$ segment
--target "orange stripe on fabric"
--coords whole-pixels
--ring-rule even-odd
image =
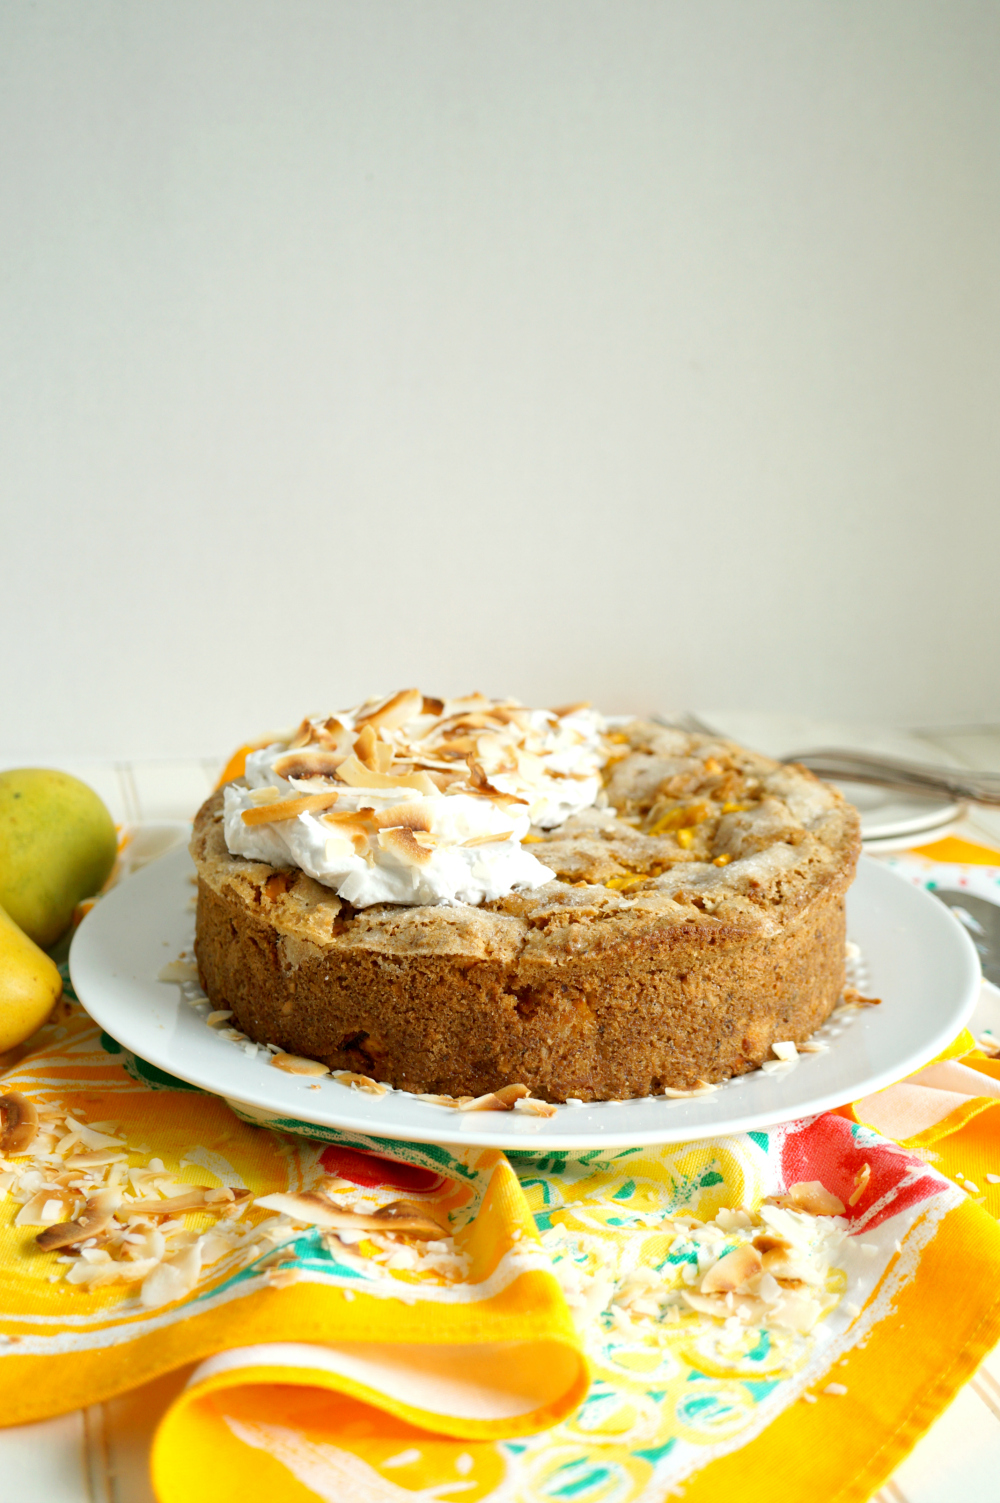
[[[743,1503],[863,1503],[884,1482],[1000,1338],[1000,1297],[997,1293],[995,1269],[1000,1259],[1000,1228],[977,1207],[968,1204],[950,1213],[922,1253],[918,1276],[901,1287],[894,1297],[895,1314],[879,1323],[867,1348],[854,1347],[843,1366],[838,1361],[812,1386],[818,1402],[790,1404],[755,1440],[708,1465],[684,1485],[684,1503],[716,1503],[731,1497]],[[847,1387],[846,1396],[828,1396],[819,1392],[831,1380]],[[872,1436],[886,1437],[872,1454]]]
[[[1000,851],[956,837],[950,836],[926,845],[912,848],[912,853],[923,857],[934,862],[996,866],[1000,866]]]

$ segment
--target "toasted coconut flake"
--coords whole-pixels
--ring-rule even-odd
[[[512,1109],[518,1100],[526,1098],[531,1094],[529,1088],[521,1083],[512,1083],[500,1088],[493,1093],[507,1108]]]
[[[349,1229],[359,1231],[375,1231],[412,1236],[421,1240],[436,1240],[442,1236],[442,1225],[428,1215],[425,1208],[419,1206],[419,1212],[402,1212],[386,1206],[374,1214],[360,1213],[338,1205],[324,1195],[303,1192],[273,1194],[256,1200],[255,1205],[289,1216],[292,1220],[329,1229]],[[394,1206],[405,1204],[397,1201]]]
[[[770,1233],[762,1233],[753,1238],[753,1245],[765,1256],[770,1252],[779,1251],[784,1255],[792,1250],[791,1244],[786,1238]]]
[[[854,1189],[847,1204],[852,1207],[856,1205],[867,1190],[871,1177],[871,1165],[865,1162],[854,1178]]]
[[[111,1223],[122,1201],[122,1191],[116,1188],[109,1188],[100,1191],[86,1201],[82,1214],[74,1220],[51,1226],[37,1236],[36,1241],[41,1250],[50,1251],[76,1245],[105,1231]]]
[[[444,708],[444,715],[449,719],[486,710],[492,708],[492,701],[481,693],[476,692],[470,695],[446,701]]]
[[[490,1092],[478,1097],[461,1100],[458,1109],[463,1112],[480,1111],[503,1111],[512,1110],[513,1102],[508,1106],[494,1093]]]
[[[433,858],[433,852],[422,845],[416,838],[412,830],[408,828],[391,828],[379,831],[377,839],[380,849],[389,851],[407,865],[420,866],[427,866]]]
[[[472,791],[476,794],[490,799],[504,808],[516,805],[523,806],[527,805],[528,800],[497,790],[489,780],[481,764],[470,755],[468,759],[469,773],[469,781]]]
[[[789,1062],[794,1061],[797,1056],[798,1051],[794,1041],[781,1041],[772,1043],[772,1052],[777,1059],[784,1062]]]
[[[335,1174],[325,1176],[314,1188],[317,1193],[321,1193],[328,1197],[335,1192],[354,1192],[356,1188],[353,1182]]]
[[[553,709],[551,712],[554,716],[560,719],[568,717],[578,712],[590,708],[591,701],[579,701]]]
[[[406,689],[398,692],[372,710],[358,718],[357,724],[384,729],[398,729],[411,720],[424,713],[425,699],[421,692],[415,689]],[[440,701],[432,701],[440,706]]]
[[[371,816],[373,811],[368,810],[327,813],[321,816],[322,821],[335,831],[334,840],[340,843],[345,850],[352,848],[355,854],[364,855],[368,852],[370,839],[375,829]]]
[[[841,1215],[846,1211],[843,1202],[824,1187],[821,1181],[799,1182],[789,1186],[785,1198],[792,1207],[816,1216]]]
[[[450,1226],[445,1214],[421,1202],[401,1198],[381,1207],[372,1214],[376,1220],[390,1223],[390,1229],[401,1221],[408,1221],[414,1218],[426,1220],[435,1225],[440,1233],[446,1236],[451,1236]]]
[[[311,750],[307,751],[293,751],[277,759],[273,765],[273,771],[280,777],[288,781],[310,781],[316,779],[333,780],[339,776],[339,769],[345,757],[349,752],[342,753],[325,750]]]
[[[127,1152],[111,1150],[96,1150],[73,1155],[65,1160],[67,1169],[85,1169],[102,1167],[117,1163],[127,1163],[128,1157]]]
[[[376,789],[413,789],[426,796],[438,796],[439,790],[427,773],[420,771],[397,774],[389,774],[370,770],[355,756],[351,756],[339,765],[338,774],[342,781],[350,787]]]
[[[314,733],[323,748],[344,755],[349,754],[353,740],[353,733],[346,728],[336,717],[330,716],[319,726],[314,728]]]
[[[380,1096],[385,1095],[388,1088],[383,1084],[365,1075],[354,1072],[344,1071],[336,1071],[333,1077],[337,1082],[350,1088],[353,1087],[365,1093]]]
[[[406,828],[412,831],[430,832],[432,828],[432,810],[425,799],[396,805],[381,811],[374,811],[368,816],[374,829]]]
[[[61,1221],[73,1208],[76,1198],[73,1192],[61,1186],[47,1184],[40,1189],[22,1206],[15,1219],[14,1226],[50,1226]]]
[[[115,1283],[129,1284],[141,1281],[158,1266],[158,1260],[154,1258],[140,1260],[104,1261],[94,1264],[82,1258],[73,1261],[73,1265],[66,1274],[65,1282],[71,1285],[77,1285],[89,1290]]]
[[[124,1148],[128,1146],[123,1139],[100,1130],[94,1125],[85,1124],[67,1115],[65,1119],[67,1125],[87,1149],[94,1150],[105,1148]]]
[[[143,1280],[140,1296],[141,1304],[147,1308],[157,1308],[165,1304],[172,1303],[190,1293],[195,1286],[200,1272],[201,1258],[199,1246],[196,1242],[170,1259],[159,1263]]]
[[[700,1285],[702,1294],[728,1293],[737,1291],[763,1271],[763,1261],[760,1251],[750,1242],[739,1246],[726,1254],[707,1271]]]
[[[262,805],[280,800],[282,796],[281,790],[271,785],[248,790],[248,796],[252,806]]]
[[[243,823],[249,826],[280,822],[294,819],[305,813],[318,813],[332,807],[337,801],[339,796],[337,792],[331,791],[321,793],[305,795],[245,809],[242,814]]]
[[[277,1267],[266,1269],[265,1276],[268,1286],[274,1288],[282,1288],[287,1287],[300,1281],[301,1273],[297,1266],[293,1263],[286,1263]]]
[[[0,1097],[0,1153],[16,1156],[26,1153],[38,1134],[39,1120],[38,1113],[33,1103],[21,1093],[14,1091]]]
[[[334,715],[330,715],[316,727],[311,720],[304,720],[287,745],[290,751],[298,751],[309,745],[316,745],[326,751],[340,751],[341,755],[346,756],[352,740],[350,733]]]
[[[235,1203],[240,1203],[250,1197],[251,1192],[247,1189],[215,1188],[197,1185],[179,1195],[160,1199],[142,1199],[125,1204],[119,1211],[119,1218],[169,1217],[197,1210],[222,1211]]]
[[[133,1167],[128,1172],[128,1178],[134,1193],[140,1196],[151,1188],[161,1194],[186,1192],[191,1186],[183,1183],[166,1170],[161,1160],[153,1159],[148,1167]]]
[[[281,1052],[272,1056],[269,1064],[292,1075],[313,1076],[326,1075],[330,1073],[330,1068],[322,1062],[287,1053]]]
[[[864,996],[855,986],[845,986],[842,995],[844,1005],[852,1006],[859,1005],[881,1005],[882,999]]]
[[[359,850],[359,843],[344,832],[338,832],[324,841],[325,860],[332,865],[336,865],[343,857],[358,854],[364,854],[368,844],[366,836],[361,836],[365,843]]]
[[[309,719],[305,718],[300,724],[295,733],[288,743],[289,750],[303,748],[312,743],[315,738],[314,727]]]
[[[800,1281],[791,1277],[788,1271],[798,1266],[795,1262],[794,1251],[789,1243],[782,1246],[775,1246],[762,1254],[764,1271],[774,1276],[783,1288],[791,1288],[804,1287]]]
[[[217,1027],[226,1022],[234,1015],[232,1010],[228,1009],[221,1009],[210,1012],[205,1018],[206,1024],[211,1027]]]
[[[514,1104],[514,1110],[538,1117],[548,1118],[557,1115],[557,1106],[551,1103],[526,1096],[516,1100]]]
[[[183,984],[199,980],[197,965],[192,961],[177,959],[164,965],[157,974],[157,981],[170,984]]]
[[[827,1052],[828,1048],[827,1044],[821,1041],[808,1040],[797,1045],[798,1053],[814,1053]]]
[[[353,745],[354,754],[369,770],[377,772],[381,770],[375,755],[377,740],[375,731],[370,724],[364,724]]]

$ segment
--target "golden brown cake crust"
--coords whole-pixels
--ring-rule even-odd
[[[803,1041],[835,1007],[844,983],[844,894],[853,877],[860,843],[856,811],[804,769],[790,768],[715,738],[688,735],[636,720],[615,733],[605,809],[589,809],[552,833],[534,832],[531,852],[556,872],[556,880],[479,907],[380,905],[357,911],[298,869],[279,869],[228,853],[222,833],[220,792],[199,810],[191,849],[199,871],[196,951],[202,982],[214,1005],[229,1008],[248,1037],[413,1091],[473,1096],[518,1081],[544,1099],[622,1099],[718,1081],[759,1066],[776,1040]]]

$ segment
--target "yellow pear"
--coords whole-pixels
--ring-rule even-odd
[[[29,768],[0,772],[0,903],[19,927],[38,945],[48,949],[69,927],[77,902],[98,892],[111,872],[118,847],[112,818],[96,793],[79,779],[57,770]]]
[[[11,919],[0,907],[0,1053],[5,1052],[30,1037],[45,1021],[62,991],[62,978],[54,963]]]

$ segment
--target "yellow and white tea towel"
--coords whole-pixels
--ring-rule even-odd
[[[184,1365],[201,1364],[160,1425],[152,1463],[160,1503],[371,1503],[465,1499],[475,1503],[635,1503],[676,1494],[703,1503],[738,1492],[741,1500],[859,1503],[881,1484],[1000,1336],[1000,1068],[964,1035],[935,1067],[854,1107],[758,1132],[654,1149],[537,1153],[402,1144],[283,1122],[269,1128],[239,1120],[221,1100],[183,1086],[120,1049],[70,997],[4,1076],[0,1176],[0,1414],[11,1425],[93,1403]]]

